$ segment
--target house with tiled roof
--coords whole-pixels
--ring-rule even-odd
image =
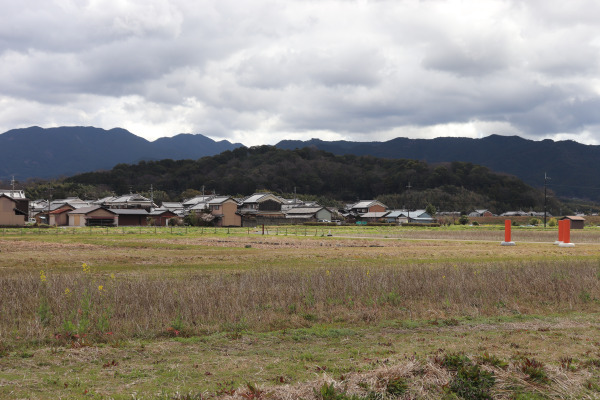
[[[349,212],[353,214],[358,215],[370,212],[382,212],[387,211],[388,207],[384,204],[376,200],[362,200],[350,206]]]
[[[391,223],[403,224],[406,223],[423,223],[427,224],[436,222],[436,219],[434,218],[423,209],[411,210],[401,209],[403,210],[393,210],[388,213],[384,218],[386,222]]]
[[[318,205],[314,206],[300,206],[291,208],[285,211],[286,219],[296,222],[301,223],[311,221],[331,221],[333,214],[328,208],[321,206]]]
[[[285,223],[285,215],[281,208],[285,202],[283,199],[271,193],[256,193],[241,200],[238,212],[242,218],[242,226],[255,226],[258,224],[276,224]]]
[[[149,212],[151,208],[155,208],[158,206],[149,199],[139,194],[133,194],[131,193],[127,195],[117,196],[112,196],[97,200],[94,204],[113,209],[144,209]]]
[[[210,212],[215,218],[214,222],[216,226],[227,227],[237,227],[242,226],[242,218],[238,211],[239,203],[230,196],[216,196],[208,201],[207,205]]]

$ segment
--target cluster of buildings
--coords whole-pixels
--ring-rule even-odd
[[[242,198],[218,195],[200,195],[181,202],[162,202],[159,206],[150,199],[138,194],[117,195],[95,200],[84,200],[74,197],[63,199],[29,201],[22,190],[0,190],[0,226],[21,226],[35,222],[58,226],[80,227],[85,226],[166,226],[170,224],[178,224],[186,218],[195,225],[207,225],[223,227],[252,227],[263,224],[270,225],[297,224],[307,222],[342,222],[354,224],[379,223],[403,224],[408,223],[436,223],[436,219],[424,210],[391,210],[384,204],[376,200],[363,200],[340,209],[321,206],[315,202],[307,202],[297,199],[286,199],[271,193],[258,193]],[[501,214],[500,216],[511,217],[521,216],[542,217],[544,213],[515,211]],[[468,214],[469,217],[490,217],[497,216],[488,210],[480,209]],[[440,212],[438,217],[451,216],[460,216],[459,213],[448,213]],[[546,217],[553,217],[547,212]]]
[[[256,193],[244,198],[216,195],[200,195],[181,202],[162,202],[159,206],[149,199],[139,194],[130,194],[119,196],[112,196],[96,200],[83,200],[75,197],[51,200],[28,200],[22,190],[0,190],[0,226],[22,226],[29,222],[43,223],[55,226],[164,226],[182,221],[186,216],[192,223],[225,227],[255,226],[263,224],[295,224],[307,222],[339,222],[358,223],[379,222],[400,224],[408,222],[425,223],[435,222],[434,218],[423,210],[389,210],[387,206],[376,200],[369,200],[347,205],[342,209],[321,206],[315,202],[307,202],[297,199],[286,199],[271,193]]]
[[[525,217],[529,216],[530,217],[538,217],[536,218],[544,217],[544,212],[529,211],[527,212],[521,210],[517,211],[508,211],[501,214],[497,215],[486,209],[479,209],[472,212],[467,215],[470,217],[493,217],[497,216],[506,217],[519,217],[517,216]],[[552,216],[548,211],[545,217],[551,218]]]

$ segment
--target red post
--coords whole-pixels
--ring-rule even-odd
[[[570,243],[570,220],[566,219],[565,221],[564,219],[563,236],[563,243]]]
[[[558,223],[558,241],[559,243],[563,242],[563,236],[564,220],[559,220]]]
[[[511,220],[507,219],[506,221],[505,219],[505,242],[511,242]]]

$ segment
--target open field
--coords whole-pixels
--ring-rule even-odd
[[[600,230],[571,231],[575,248],[555,247],[556,230],[516,228],[512,235],[518,246],[502,248],[503,230],[485,227],[413,229],[390,227],[269,227],[264,237],[258,229],[138,229],[8,230],[0,232],[0,398],[228,398],[351,398],[419,398],[600,398]]]

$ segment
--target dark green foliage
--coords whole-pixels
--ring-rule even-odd
[[[504,369],[508,367],[508,362],[505,361],[494,355],[490,355],[489,353],[483,353],[478,359],[479,362],[485,364],[499,368],[500,368]]]
[[[494,374],[483,370],[479,365],[464,365],[459,368],[455,377],[450,383],[449,387],[450,391],[467,400],[477,400],[492,399],[490,391],[495,382]]]
[[[86,173],[67,178],[64,183],[95,186],[102,185],[117,193],[129,192],[130,187],[137,192],[147,191],[151,184],[157,190],[161,190],[172,200],[180,199],[180,193],[190,189],[198,189],[204,186],[207,193],[233,194],[248,195],[259,189],[265,188],[277,193],[301,193],[317,197],[320,202],[333,204],[333,199],[349,201],[376,198],[393,208],[422,206],[430,202],[440,209],[486,207],[495,210],[540,208],[543,204],[543,195],[514,177],[496,174],[486,168],[468,163],[455,162],[441,166],[433,166],[420,161],[402,159],[396,160],[350,155],[339,156],[313,149],[282,150],[271,146],[259,146],[248,148],[240,148],[197,160],[165,160],[148,162],[143,161],[135,165],[118,164],[110,171]],[[406,190],[410,182],[412,190]]]
[[[426,213],[427,213],[433,217],[435,217],[437,210],[435,206],[433,204],[429,203],[426,207],[425,209]]]
[[[388,382],[386,390],[388,394],[395,397],[400,396],[407,392],[408,388],[408,384],[405,378],[398,377],[392,379]]]
[[[461,353],[452,353],[445,355],[441,362],[441,366],[442,366],[450,370],[457,370],[461,367],[467,365],[471,363],[469,357]]]
[[[465,225],[469,223],[469,219],[468,216],[464,215],[461,215],[459,219],[458,218],[458,223],[462,225]]]
[[[26,194],[29,199],[46,199],[50,197],[56,199],[70,197],[79,197],[83,199],[91,199],[102,198],[111,195],[111,192],[107,186],[102,184],[85,184],[61,181],[53,181],[49,182],[39,181],[34,181],[26,184],[25,189]]]
[[[325,383],[318,391],[314,389],[315,397],[321,400],[378,400],[382,398],[381,394],[375,392],[371,392],[365,396],[353,395],[348,394],[345,392],[336,390],[333,384],[328,385]]]

